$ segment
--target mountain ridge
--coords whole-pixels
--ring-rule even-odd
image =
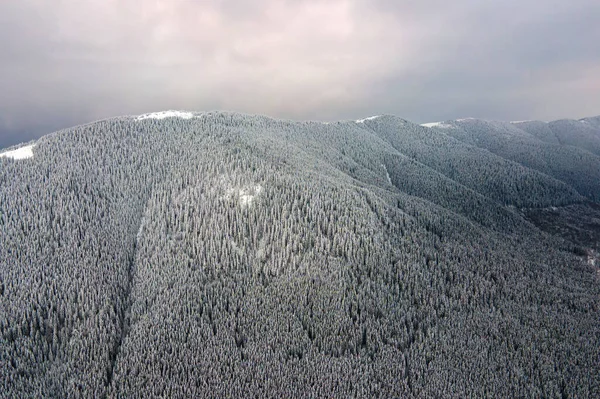
[[[198,118],[178,110],[185,118],[141,115],[108,119],[53,133],[36,140],[31,159],[0,159],[0,389],[8,397],[212,397],[216,396],[305,397],[342,396],[364,397],[515,396],[596,396],[599,392],[597,353],[600,284],[597,264],[588,260],[598,248],[595,218],[599,218],[594,180],[561,180],[527,165],[504,136],[515,130],[466,120],[457,129],[427,128],[393,116],[333,123],[297,122],[236,113],[208,112]],[[591,179],[600,177],[594,154],[562,145],[547,145],[524,132],[528,146],[565,164],[580,165]],[[561,168],[545,169],[561,178]]]

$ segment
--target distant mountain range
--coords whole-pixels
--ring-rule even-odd
[[[578,120],[561,120],[550,122],[532,121],[508,122],[495,122],[469,118],[426,125],[438,130],[443,129],[444,133],[465,143],[485,149],[497,155],[548,175],[570,184],[583,195],[598,200],[598,190],[600,183],[597,178],[600,165],[596,160],[600,154],[600,116]]]
[[[149,114],[113,118],[56,132],[29,143],[0,151],[0,391],[4,397],[468,397],[600,397],[600,262],[600,117],[579,120],[504,122],[464,119],[420,125],[389,115],[339,122],[295,122],[227,112],[166,111]]]

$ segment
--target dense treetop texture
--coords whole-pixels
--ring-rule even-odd
[[[0,398],[294,397],[422,398],[475,397],[600,398],[600,274],[596,260],[600,222],[600,126],[598,117],[575,121],[504,123],[467,119],[420,126],[390,115],[336,123],[294,122],[225,112],[193,113],[171,111],[135,117],[120,117],[56,132],[0,157]]]

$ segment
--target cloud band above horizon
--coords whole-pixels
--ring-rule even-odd
[[[208,110],[220,109],[264,114],[281,118],[327,120],[348,119],[389,112],[420,123],[467,116],[495,119],[557,119],[563,117],[581,117],[600,113],[600,52],[595,49],[600,41],[600,4],[594,0],[556,1],[531,0],[498,2],[489,0],[430,1],[354,0],[167,1],[103,0],[77,1],[9,0],[0,3],[0,132],[0,147],[25,140],[58,128],[107,117],[169,109]]]

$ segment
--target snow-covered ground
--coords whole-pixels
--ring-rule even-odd
[[[379,115],[375,115],[377,116],[366,117],[368,118],[361,119],[354,121],[357,123],[363,123],[368,120],[372,120],[377,118],[381,116]]]
[[[425,123],[420,125],[422,126],[432,128],[432,127],[447,128],[452,127],[452,126],[443,122],[434,122],[430,123]]]
[[[0,157],[6,157],[11,158],[17,160],[25,159],[34,157],[33,156],[33,152],[32,150],[35,145],[29,145],[17,149],[0,153]]]
[[[240,203],[242,207],[247,207],[251,206],[256,196],[259,195],[263,188],[259,185],[256,186],[248,188],[241,189],[238,194]]]
[[[226,194],[226,198],[230,199],[238,197],[237,198],[241,207],[250,207],[254,201],[257,196],[261,193],[263,189],[261,185],[254,185],[252,186],[246,186],[242,188],[231,188],[227,189]]]
[[[170,111],[164,111],[145,114],[138,116],[137,119],[138,121],[148,119],[157,119],[159,120],[172,117],[176,117],[184,119],[190,119],[194,117],[194,114],[190,112],[180,111],[168,110]]]
[[[137,241],[139,242],[139,241],[142,236],[144,228],[146,224],[146,218],[144,215],[141,220],[140,224],[136,237]]]
[[[232,239],[229,240],[229,241],[232,247],[232,248],[238,255],[243,256],[245,252],[242,248],[240,248],[238,244]]]

